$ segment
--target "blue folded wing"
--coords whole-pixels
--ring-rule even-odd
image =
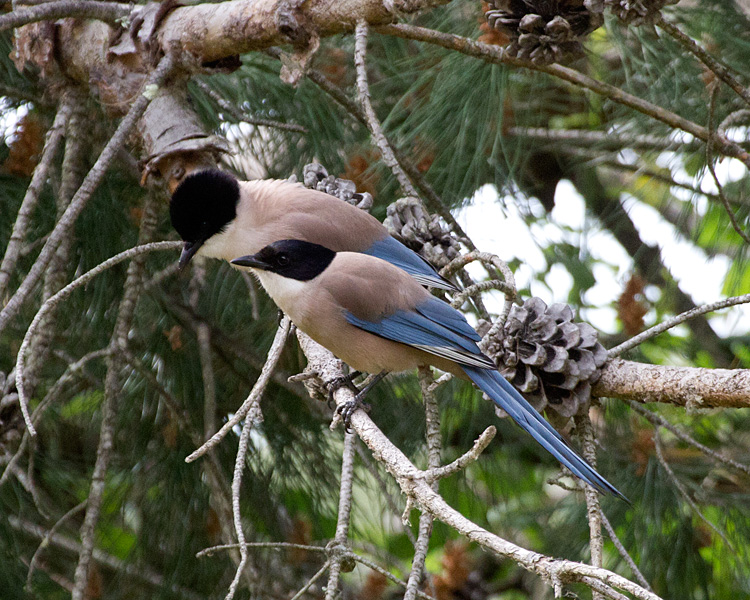
[[[625,499],[621,493],[597,472],[569,446],[556,430],[546,421],[496,369],[495,364],[481,352],[477,344],[480,338],[461,313],[437,298],[430,298],[419,305],[412,311],[400,310],[375,322],[357,317],[349,312],[344,313],[348,322],[359,328],[384,338],[411,346],[458,363],[469,378],[522,428],[574,474],[600,491],[614,494]]]
[[[463,315],[441,300],[432,297],[419,305],[414,311],[400,310],[375,322],[360,318],[349,312],[344,313],[348,322],[364,330],[384,338],[409,345],[438,356],[463,364],[486,368],[495,369],[495,365],[492,360],[482,354],[477,345],[480,337],[466,321]]]
[[[457,287],[437,273],[433,266],[419,255],[408,248],[391,236],[387,237],[374,243],[371,247],[362,253],[384,260],[405,271],[417,280],[420,284],[452,291],[457,291]]]

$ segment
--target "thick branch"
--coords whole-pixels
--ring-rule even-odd
[[[198,57],[204,63],[235,55],[289,43],[304,44],[315,36],[322,37],[353,31],[358,21],[365,21],[371,24],[383,24],[392,22],[397,14],[418,12],[436,4],[449,2],[402,0],[388,3],[381,0],[320,0],[313,2],[296,2],[288,0],[236,0],[232,2],[196,5],[178,8],[169,15],[159,33],[159,40],[162,48],[170,48],[176,45],[183,51]],[[389,11],[387,4],[392,4],[393,12]]]
[[[601,397],[614,397],[642,402],[663,402],[693,408],[709,408],[713,407],[734,408],[750,407],[750,370],[746,369],[731,370],[690,367],[677,367],[645,364],[616,359],[606,365],[599,380],[592,389],[593,395]]]

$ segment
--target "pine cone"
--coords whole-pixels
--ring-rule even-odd
[[[606,362],[607,352],[597,340],[597,334],[593,327],[585,323],[574,323],[572,310],[568,305],[557,303],[548,307],[541,299],[533,297],[526,300],[522,306],[513,306],[503,329],[503,338],[490,340],[486,353],[502,365],[500,371],[529,401],[539,411],[551,406],[560,416],[567,418],[588,409],[590,398],[591,385],[599,379],[601,366]]]
[[[368,193],[358,193],[356,190],[356,185],[353,181],[336,177],[329,175],[325,167],[317,163],[310,163],[303,168],[303,182],[306,187],[324,192],[328,194],[336,197],[358,208],[369,211],[373,204],[373,197]]]
[[[448,230],[443,228],[438,216],[427,213],[419,200],[409,197],[398,200],[387,207],[387,218],[383,223],[391,234],[435,266],[442,267],[446,265],[460,254],[460,243]]]
[[[625,23],[637,26],[653,23],[658,17],[662,8],[670,4],[675,4],[678,0],[604,0],[604,4],[610,8],[613,14]]]
[[[509,35],[512,42],[505,49],[508,54],[540,64],[560,63],[583,55],[582,39],[603,23],[601,12],[590,12],[586,6],[584,0],[487,0],[490,8],[485,14],[490,26]]]

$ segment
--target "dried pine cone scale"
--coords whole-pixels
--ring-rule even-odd
[[[434,265],[438,267],[443,267],[460,254],[460,243],[450,231],[442,225],[439,216],[427,213],[419,200],[409,197],[398,200],[387,207],[387,216],[383,223],[392,235]]]
[[[501,373],[539,410],[549,407],[563,417],[570,417],[588,408],[592,383],[598,379],[600,367],[606,362],[607,352],[598,342],[595,330],[588,324],[574,322],[573,310],[565,304],[554,304],[547,306],[540,298],[530,298],[521,306],[513,306],[499,338],[489,340],[487,354],[501,364]]]
[[[373,204],[373,197],[367,192],[361,193],[357,192],[355,182],[347,179],[339,178],[329,175],[325,167],[317,163],[309,163],[303,169],[303,184],[308,188],[315,189],[336,197],[346,202],[364,210],[369,211]]]
[[[602,13],[589,10],[583,0],[488,0],[488,9],[485,15],[490,26],[507,34],[512,41],[505,50],[509,55],[528,60],[538,64],[548,64],[554,62],[561,62],[581,56],[583,52],[582,42],[587,35],[603,23]]]

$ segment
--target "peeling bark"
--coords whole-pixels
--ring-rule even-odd
[[[363,20],[373,25],[387,24],[395,20],[398,14],[416,12],[438,4],[446,4],[449,0],[438,2],[428,0],[385,2],[381,0],[319,0],[315,1],[285,0],[237,0],[231,3],[198,5],[176,9],[169,15],[159,33],[159,43],[164,50],[175,44],[183,51],[197,58],[203,63],[215,61],[229,56],[263,49],[271,46],[287,44],[304,45],[314,36],[323,37],[353,31],[357,22]],[[386,7],[390,4],[395,8],[392,12]]]
[[[417,0],[389,2],[378,0],[238,0],[231,2],[202,4],[178,7],[164,16],[167,10],[159,11],[159,2],[137,7],[131,15],[130,31],[111,27],[102,21],[65,19],[58,29],[56,48],[63,71],[71,78],[90,87],[113,114],[123,114],[140,90],[146,75],[157,57],[174,48],[188,72],[223,67],[226,61],[241,54],[278,45],[292,44],[299,50],[311,46],[318,38],[353,31],[357,21],[363,20],[376,25],[391,23],[400,14],[422,11],[432,6],[446,3],[451,0]]]

